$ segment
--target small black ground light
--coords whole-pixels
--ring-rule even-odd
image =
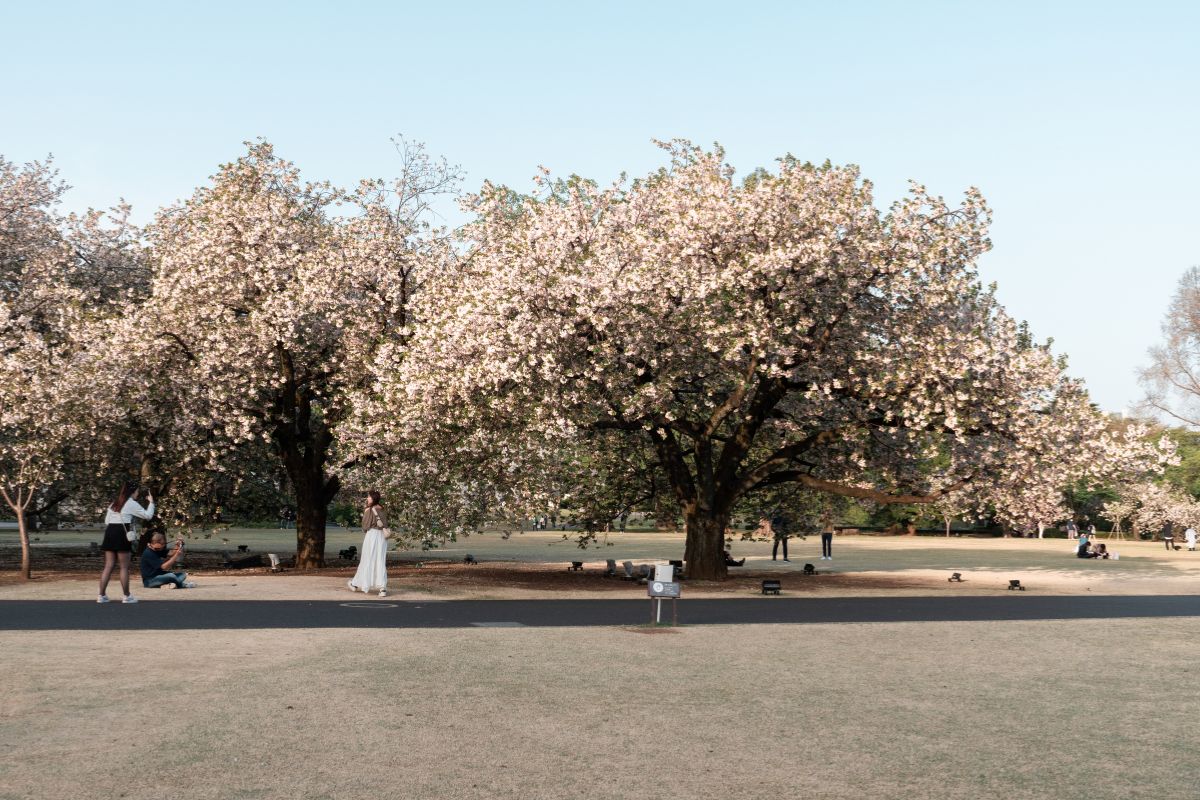
[[[463,563],[469,565],[474,565],[479,563],[474,555],[467,553],[463,559]]]
[[[1021,585],[1020,580],[1016,579],[1010,579],[1009,584],[1007,588],[1010,590],[1014,590],[1025,591],[1025,587]]]
[[[955,572],[948,578],[948,582],[962,582],[962,578],[961,573]]]
[[[807,575],[814,575],[818,574],[818,573],[814,565],[810,563],[804,564],[802,574]]]
[[[781,582],[778,580],[763,580],[761,590],[763,595],[767,595],[771,594],[776,595],[780,595],[781,589]]]

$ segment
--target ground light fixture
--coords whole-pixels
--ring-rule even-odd
[[[961,573],[955,572],[948,578],[948,582],[962,582],[962,578]]]
[[[1010,579],[1009,584],[1007,588],[1010,590],[1014,590],[1025,591],[1025,587],[1021,585],[1020,580],[1016,579]]]
[[[781,589],[781,582],[778,580],[763,580],[761,590],[763,595],[780,595]]]

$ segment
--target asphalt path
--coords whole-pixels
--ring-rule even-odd
[[[162,630],[336,628],[570,627],[643,625],[651,622],[650,600],[523,600],[404,602],[365,597],[357,601],[222,601],[204,600],[144,601],[133,606],[115,602],[103,605],[90,601],[0,601],[0,631],[109,630]],[[1015,592],[999,596],[806,598],[774,597],[735,599],[681,599],[678,603],[678,621],[686,625],[735,624],[792,624],[1030,620],[1080,620],[1136,618],[1200,617],[1200,596],[1038,596]],[[670,620],[670,603],[663,604],[664,621]]]

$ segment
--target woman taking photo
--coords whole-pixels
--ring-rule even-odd
[[[129,570],[133,543],[137,538],[136,529],[132,526],[134,516],[147,521],[154,517],[155,506],[152,495],[147,491],[148,506],[144,508],[137,502],[141,492],[136,483],[126,481],[111,505],[106,509],[104,538],[100,548],[104,553],[105,563],[100,577],[98,603],[110,602],[105,592],[114,567],[118,562],[120,567],[119,578],[125,604],[138,602],[129,590]]]
[[[362,590],[365,594],[377,588],[381,597],[387,597],[387,575],[386,571],[387,539],[391,538],[391,533],[387,526],[386,515],[380,504],[380,494],[376,491],[369,491],[366,496],[362,525],[364,540],[358,568],[355,575],[347,584],[351,591]]]

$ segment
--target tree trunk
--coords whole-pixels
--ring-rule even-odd
[[[21,558],[20,577],[24,580],[30,580],[32,576],[31,573],[31,561],[30,544],[27,520],[24,509],[19,503],[15,508],[17,519],[19,535],[21,547]]]
[[[951,535],[951,520],[949,516],[944,517],[945,527],[945,535],[948,539]]]
[[[297,491],[296,535],[297,536],[296,565],[297,569],[309,569],[323,567],[325,563],[326,528],[328,511],[328,505],[317,501],[311,493]]]
[[[143,455],[139,469],[139,483],[144,492],[148,492],[154,496],[156,505],[156,513],[153,519],[141,523],[139,527],[140,533],[134,549],[134,557],[146,549],[153,534],[162,533],[166,537],[167,527],[161,513],[162,501],[167,494],[171,483],[171,478],[163,479],[160,475],[160,467],[156,459],[150,455]],[[145,503],[145,496],[140,500]]]
[[[16,515],[22,556],[19,574],[23,580],[31,580],[31,555],[26,512],[32,500],[34,489],[30,487],[27,495],[23,495],[23,488],[18,485],[10,493],[8,485],[0,484],[0,494]]]
[[[730,518],[728,513],[721,515],[695,508],[691,508],[685,513],[686,527],[686,540],[685,557],[687,577],[692,580],[724,580],[727,576],[727,567],[724,556],[724,536]]]
[[[322,465],[300,464],[301,468],[289,470],[289,477],[295,490],[296,506],[296,534],[297,540],[295,565],[297,569],[311,569],[325,566],[326,528],[329,504],[339,489],[339,480],[335,477],[326,479]]]

